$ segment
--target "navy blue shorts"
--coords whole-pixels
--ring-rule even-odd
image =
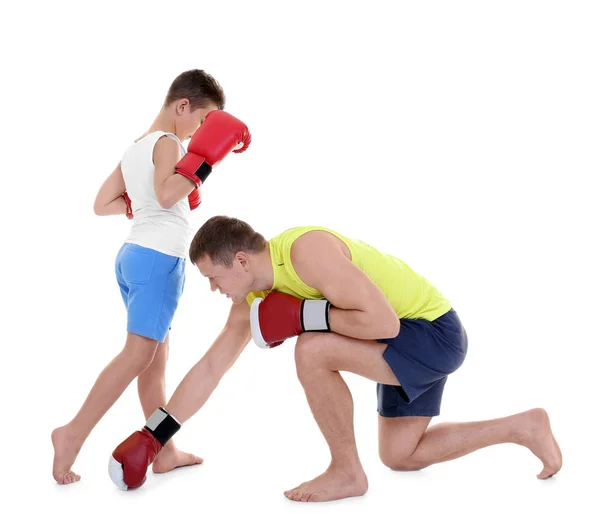
[[[376,341],[389,345],[382,355],[393,371],[401,386],[377,384],[378,408],[379,414],[384,417],[423,416],[430,417],[439,415],[443,391],[448,375],[458,369],[465,359],[468,343],[466,332],[456,312],[452,309],[434,321],[419,319],[400,319],[401,328],[397,337],[390,339],[381,339]]]

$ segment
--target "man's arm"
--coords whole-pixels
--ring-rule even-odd
[[[332,305],[329,312],[329,325],[332,331],[350,337],[361,339],[370,339],[391,338],[397,336],[400,326],[398,316],[383,293],[368,276],[349,259],[344,252],[343,242],[326,231],[311,231],[297,239],[292,246],[291,257],[295,271],[306,284],[319,290]]]
[[[202,407],[218,384],[222,377],[235,361],[250,339],[249,308],[246,303],[233,305],[228,320],[222,332],[201,360],[189,371],[176,390],[166,408],[160,407],[148,418],[143,429],[135,432],[115,448],[109,461],[109,474],[113,482],[121,489],[137,488],[144,483],[148,466],[153,462],[157,454],[177,431],[181,428],[181,424],[186,421]]]
[[[193,416],[206,402],[224,375],[237,359],[250,340],[249,305],[244,302],[232,306],[227,322],[221,333],[203,357],[187,374],[177,388],[165,408],[173,416],[183,423]]]
[[[126,190],[120,163],[119,163],[112,173],[106,179],[99,190],[94,203],[94,213],[99,216],[117,215],[126,214],[127,207],[122,195]]]
[[[190,194],[196,185],[189,179],[175,172],[175,168],[181,157],[180,145],[174,140],[163,135],[156,143],[153,154],[153,159],[155,167],[154,176],[154,188],[157,199],[162,208],[168,209]]]

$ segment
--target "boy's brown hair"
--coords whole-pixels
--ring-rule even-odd
[[[195,69],[181,73],[172,83],[165,99],[164,106],[167,106],[176,101],[182,99],[188,99],[190,102],[190,107],[192,111],[197,109],[206,107],[210,102],[214,103],[220,110],[224,110],[225,100],[225,95],[222,88],[214,78],[203,70]]]

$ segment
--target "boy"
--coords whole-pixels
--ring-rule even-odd
[[[99,189],[94,206],[95,213],[100,216],[125,214],[133,221],[130,233],[117,255],[115,270],[122,297],[127,310],[127,336],[124,348],[100,374],[79,412],[69,423],[54,430],[52,436],[54,451],[53,476],[59,484],[73,483],[81,477],[70,470],[84,442],[93,428],[124,391],[134,378],[138,377],[138,394],[146,418],[159,406],[165,404],[165,370],[169,344],[168,333],[185,283],[185,257],[191,234],[188,222],[190,212],[200,204],[199,186],[206,180],[214,165],[235,148],[241,153],[249,145],[251,137],[245,124],[223,111],[225,97],[222,89],[213,77],[201,70],[190,70],[179,75],[171,85],[162,108],[149,130],[126,150],[120,163]],[[203,459],[181,452],[173,444],[167,445],[154,467],[154,472],[166,472],[176,467],[201,463]],[[181,142],[191,138],[187,153]]]

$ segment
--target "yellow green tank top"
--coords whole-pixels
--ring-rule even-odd
[[[351,239],[324,227],[305,226],[289,229],[269,240],[271,260],[274,274],[274,282],[271,290],[290,294],[302,299],[320,299],[324,297],[318,290],[307,285],[301,280],[295,271],[291,259],[291,248],[295,240],[309,231],[321,230],[332,234],[345,243],[351,254],[352,262],[367,274],[385,295],[400,318],[421,319],[433,321],[450,310],[452,306],[433,285],[425,278],[411,269],[408,265],[392,255],[383,253],[361,240]],[[256,297],[264,297],[271,291],[261,291],[248,294],[247,301],[250,305]]]

